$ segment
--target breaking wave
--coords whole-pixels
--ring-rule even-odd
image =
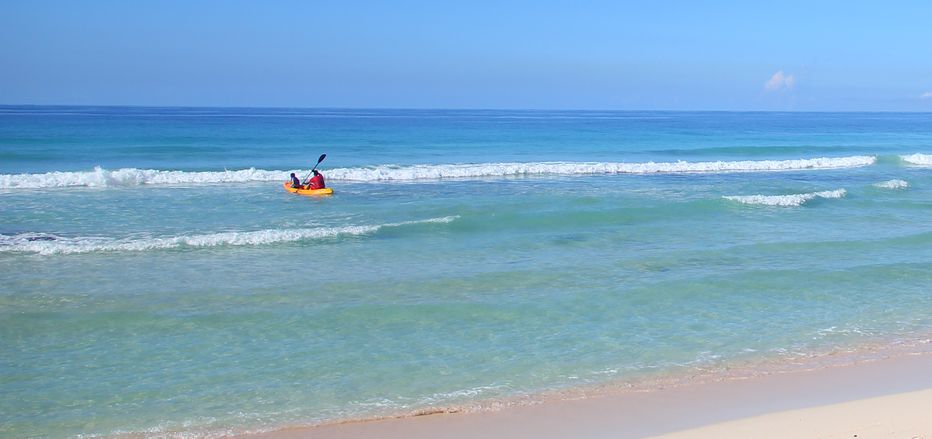
[[[899,179],[893,179],[887,181],[879,182],[872,185],[875,187],[885,189],[906,189],[909,185],[907,181]]]
[[[383,165],[367,167],[329,169],[325,173],[329,180],[359,182],[404,181],[546,175],[625,174],[700,173],[721,173],[834,169],[868,166],[876,163],[876,156],[851,156],[847,157],[785,160],[690,162],[648,162],[638,163],[616,162],[550,162],[418,165]],[[90,171],[37,173],[33,174],[0,174],[0,189],[76,187],[112,187],[150,185],[188,185],[284,181],[291,172],[306,175],[308,170],[265,170],[252,168],[239,170],[213,171],[183,171],[125,168],[110,170],[97,167]]]
[[[175,185],[233,183],[268,181],[286,181],[290,173],[300,171],[271,171],[252,168],[232,171],[206,171],[196,172],[125,168],[111,170],[95,167],[93,171],[61,172],[51,172],[39,174],[0,174],[0,188],[41,188],[64,187],[111,187],[149,185]]]
[[[335,169],[329,171],[328,175],[333,179],[364,182],[369,181],[396,181],[433,180],[449,178],[501,177],[516,176],[547,175],[620,174],[697,173],[757,172],[766,171],[782,171],[812,169],[832,169],[857,167],[870,165],[876,163],[876,156],[852,156],[851,157],[786,160],[689,162],[684,161],[631,163],[621,162],[552,162],[431,165],[387,166]]]
[[[206,234],[127,239],[103,237],[63,237],[51,234],[23,233],[12,235],[0,235],[0,253],[9,252],[35,253],[42,255],[129,251],[134,252],[165,249],[228,246],[254,246],[299,241],[371,234],[385,228],[419,224],[440,223],[449,223],[455,220],[458,216],[443,217],[378,225],[372,225],[294,229],[271,229],[243,232],[225,232]]]
[[[899,157],[906,162],[913,165],[926,166],[932,166],[932,155],[928,154],[915,153],[910,155],[903,155]]]
[[[818,198],[825,198],[832,199],[844,197],[847,193],[845,189],[837,189],[837,190],[785,195],[761,195],[739,196],[722,196],[726,199],[746,204],[773,206],[800,206],[809,201]]]

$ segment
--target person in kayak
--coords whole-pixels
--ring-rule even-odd
[[[296,177],[295,173],[291,173],[290,176],[292,184],[291,188],[299,188],[302,186],[300,180]]]
[[[313,170],[314,177],[310,178],[308,185],[308,189],[322,189],[326,188],[323,175],[317,170]]]

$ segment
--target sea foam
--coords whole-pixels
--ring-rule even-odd
[[[617,162],[550,162],[426,165],[393,166],[389,165],[361,168],[339,168],[328,171],[328,175],[331,179],[366,182],[371,181],[396,181],[433,180],[450,178],[505,177],[514,176],[557,175],[615,174],[707,173],[782,171],[813,169],[831,169],[867,166],[876,163],[876,156],[852,156],[851,157],[786,160],[689,162],[682,161],[672,162],[645,162],[639,163]]]
[[[843,198],[847,193],[845,189],[837,189],[837,190],[785,195],[761,195],[739,196],[722,196],[726,199],[746,204],[773,206],[800,206],[807,202],[816,198]]]
[[[149,185],[189,185],[267,181],[286,181],[290,173],[299,171],[271,171],[252,168],[240,170],[212,171],[204,171],[196,172],[127,168],[109,170],[96,166],[93,171],[59,172],[52,172],[37,174],[0,174],[0,188],[42,188],[65,187],[111,187]]]
[[[253,246],[289,242],[371,234],[385,228],[419,224],[440,223],[448,223],[454,221],[458,216],[442,217],[377,225],[371,225],[293,229],[270,229],[240,232],[223,232],[217,233],[144,238],[76,237],[63,237],[51,234],[23,233],[12,235],[0,235],[0,252],[13,252],[34,253],[42,255],[124,251],[134,252],[154,250],[182,248],[196,248],[222,246]]]
[[[907,181],[899,179],[893,179],[887,181],[879,182],[872,185],[876,187],[884,189],[906,189],[909,185]]]
[[[786,160],[688,162],[555,162],[401,165],[382,165],[369,167],[337,168],[325,171],[326,177],[333,181],[371,182],[432,180],[466,178],[505,177],[545,175],[624,174],[704,173],[755,172],[833,169],[867,166],[876,163],[876,156],[851,156],[847,157]],[[265,170],[252,168],[239,170],[213,171],[184,171],[126,168],[112,170],[96,167],[93,171],[55,172],[28,174],[0,174],[0,189],[78,187],[110,187],[152,185],[189,185],[284,181],[292,171],[300,175],[308,174],[306,170]]]
[[[906,162],[913,165],[926,166],[932,166],[932,155],[928,154],[915,153],[910,155],[903,155],[899,157]]]

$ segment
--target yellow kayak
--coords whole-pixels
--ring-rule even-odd
[[[290,181],[287,181],[283,184],[286,191],[300,195],[314,196],[323,195],[333,195],[333,189],[329,188],[317,189],[307,189],[306,186],[301,186],[297,188],[293,188]]]

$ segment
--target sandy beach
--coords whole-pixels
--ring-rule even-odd
[[[639,392],[621,392],[571,400],[552,400],[538,404],[477,413],[448,413],[291,429],[262,434],[257,437],[280,439],[305,437],[322,438],[489,438],[558,438],[581,437],[591,438],[650,437],[679,438],[813,437],[826,438],[923,438],[932,437],[932,354],[924,353],[892,357],[818,369],[765,375],[752,378],[728,380]]]
[[[703,437],[722,438],[746,438],[750,437],[767,438],[801,437],[836,438],[926,438],[932,433],[932,389],[923,390],[811,408],[786,411],[705,426],[657,436],[668,439],[682,439]]]

